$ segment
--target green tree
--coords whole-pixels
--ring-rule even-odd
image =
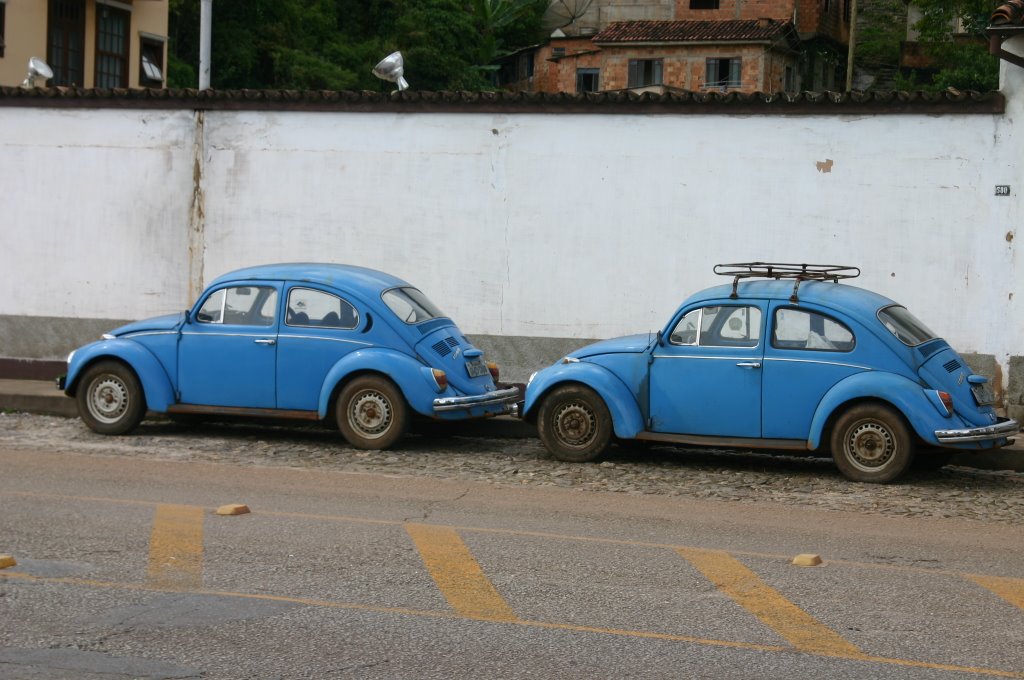
[[[211,84],[213,88],[358,89],[384,90],[392,87],[372,77],[371,70],[376,62],[391,51],[402,50],[411,87],[423,90],[488,89],[485,67],[507,46],[516,47],[539,39],[542,0],[214,0],[213,19]],[[196,87],[198,69],[200,0],[170,0],[168,84],[172,87]]]
[[[925,89],[941,90],[951,87],[961,90],[991,91],[998,88],[998,59],[988,52],[984,30],[997,3],[995,0],[913,0],[923,13],[923,18],[914,26],[920,33],[919,41],[926,55],[932,59],[935,65],[935,71],[930,84],[924,85]],[[958,22],[962,29],[955,34],[953,30]]]

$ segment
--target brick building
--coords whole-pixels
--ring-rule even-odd
[[[773,93],[806,90],[833,90],[840,84],[849,32],[849,0],[681,0],[641,3],[604,0],[591,7],[586,14],[555,30],[545,43],[520,50],[502,60],[498,85],[509,90],[535,92],[641,91],[702,90]],[[631,12],[640,18],[628,18]]]

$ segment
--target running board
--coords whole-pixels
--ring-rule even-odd
[[[809,451],[808,442],[804,440],[745,438],[689,435],[649,432],[642,432],[634,438],[638,440],[678,444],[689,444],[707,446],[716,446],[732,448],[761,448]]]
[[[167,414],[196,414],[242,416],[288,419],[309,420],[316,421],[320,419],[317,411],[235,407],[188,404],[175,404],[167,408]]]

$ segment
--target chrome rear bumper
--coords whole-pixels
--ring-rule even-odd
[[[971,428],[944,430],[936,430],[935,435],[940,444],[951,444],[975,442],[1005,438],[1018,434],[1020,430],[1020,426],[1016,421],[1008,419],[994,425]]]
[[[475,407],[502,404],[506,405],[506,409],[501,413],[508,413],[514,411],[517,403],[520,399],[520,392],[517,386],[476,395],[438,398],[433,400],[433,411],[438,412],[451,411],[469,409]]]

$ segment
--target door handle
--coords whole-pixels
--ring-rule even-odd
[[[755,361],[751,361],[749,362],[740,362],[736,364],[739,367],[753,369],[757,369],[761,368],[761,362]]]
[[[267,345],[275,345],[277,340],[268,338],[266,339],[256,339],[254,344]]]

